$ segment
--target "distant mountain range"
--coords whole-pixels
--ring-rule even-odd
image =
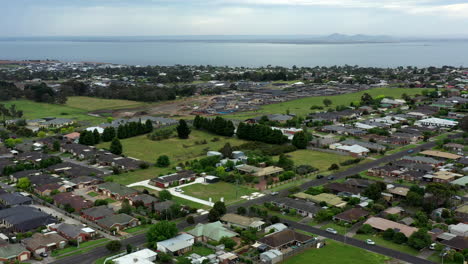
[[[463,37],[457,38],[419,38],[415,37],[411,38],[400,38],[384,35],[363,35],[365,34],[350,35],[336,33],[329,35],[185,35],[163,36],[74,36],[34,37],[0,37],[0,41],[57,41],[80,42],[194,42],[217,43],[261,43],[284,44],[342,44],[365,43],[387,43],[410,42],[445,41],[467,41],[468,39]]]

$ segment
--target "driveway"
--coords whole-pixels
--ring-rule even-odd
[[[175,187],[166,189],[167,190],[174,196],[178,197],[198,203],[212,207],[215,203],[208,201],[204,200],[175,191],[176,188],[182,188],[191,185],[204,182],[204,178],[200,177],[201,178],[198,178],[193,182],[182,185]],[[145,180],[145,181],[138,182],[131,184],[127,185],[127,187],[144,186],[144,187],[158,191],[160,191],[165,190],[163,189],[149,184],[149,180]]]

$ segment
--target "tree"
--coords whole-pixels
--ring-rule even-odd
[[[372,226],[368,224],[365,224],[363,225],[358,229],[357,233],[364,234],[369,234],[373,232],[373,230]]]
[[[94,201],[94,206],[96,206],[107,205],[108,203],[108,201],[103,199],[98,199]]]
[[[280,222],[280,218],[278,216],[274,215],[270,217],[270,222],[273,224],[278,223]]]
[[[193,216],[191,215],[189,216],[187,216],[186,221],[187,223],[191,225],[195,223],[195,220]]]
[[[238,244],[232,239],[228,237],[222,237],[219,242],[220,244],[224,244],[225,248],[231,250]]]
[[[189,135],[190,135],[191,131],[189,127],[184,119],[182,119],[179,121],[179,125],[176,128],[178,135],[179,138],[182,139],[188,139]]]
[[[299,149],[306,149],[308,144],[308,139],[305,133],[306,132],[301,131],[296,133],[295,133],[293,138],[292,141],[292,145],[293,145]]]
[[[117,240],[113,240],[109,242],[106,245],[106,249],[110,251],[111,252],[116,252],[120,251],[120,250],[122,246],[121,242]]]
[[[132,210],[133,209],[128,200],[129,199],[124,199],[122,203],[121,208],[118,212],[120,213],[131,214]]]
[[[339,166],[335,163],[334,163],[327,169],[330,170],[338,170],[339,168]]]
[[[176,222],[163,221],[161,221],[157,223],[151,226],[151,227],[147,232],[147,241],[150,246],[151,247],[155,248],[157,242],[169,239],[177,235],[178,231],[177,227],[175,223]]]
[[[76,210],[71,206],[72,205],[68,203],[64,205],[64,210],[69,213],[72,213]]]
[[[59,141],[55,140],[53,143],[53,151],[59,151],[61,146]]]
[[[393,236],[393,242],[394,242],[398,244],[402,244],[407,242],[407,237],[401,232],[396,232]]]
[[[282,154],[281,154],[277,163],[277,167],[278,166],[286,170],[289,170],[293,168],[294,164],[293,160],[289,159],[286,155]]]
[[[395,233],[394,229],[390,228],[389,228],[385,230],[382,235],[385,240],[392,240],[395,234]]]
[[[163,201],[172,200],[172,194],[167,190],[163,190],[158,193],[159,200]]]
[[[122,144],[118,138],[114,138],[111,143],[110,148],[110,152],[116,155],[121,155],[123,150]]]
[[[227,210],[224,202],[218,201],[214,203],[213,209],[217,211],[220,214],[218,215],[222,215],[226,214]]]
[[[227,143],[223,146],[224,147],[220,149],[220,153],[226,158],[232,158],[232,153],[233,151],[231,146],[229,142]]]
[[[95,144],[95,141],[94,143],[95,138],[93,132],[84,130],[86,131],[82,131],[80,135],[79,142],[81,144],[91,146]]]
[[[31,183],[29,179],[25,177],[18,179],[17,187],[24,190],[28,190],[31,186]]]
[[[369,105],[373,104],[374,100],[370,94],[366,93],[364,93],[361,97],[361,105]]]
[[[407,244],[412,247],[418,250],[420,250],[430,245],[432,241],[430,235],[428,234],[426,229],[422,228],[412,234],[409,238]]]
[[[133,249],[133,246],[131,244],[127,244],[126,249],[127,254],[128,254],[132,253]]]
[[[170,161],[168,156],[166,155],[162,155],[158,157],[156,164],[156,166],[161,168],[164,167],[168,167],[170,165]]]
[[[209,211],[208,216],[208,220],[211,222],[215,222],[219,220],[220,219],[220,215],[218,211],[213,208]]]
[[[330,99],[326,98],[323,100],[323,104],[327,107],[331,105],[332,103],[332,101]]]
[[[105,142],[109,142],[116,137],[116,133],[114,128],[112,127],[106,127],[103,132],[101,139]]]
[[[46,132],[42,131],[39,131],[37,135],[39,138],[45,138],[47,136]]]
[[[94,144],[98,144],[101,140],[101,138],[100,134],[96,128],[93,132],[94,142]]]
[[[377,183],[370,184],[364,191],[364,195],[375,201],[379,200],[381,197],[381,192],[385,190],[386,188],[386,184],[382,182],[375,182]]]
[[[242,207],[238,207],[237,210],[237,214],[241,215],[245,215],[247,212],[246,208],[241,206]]]

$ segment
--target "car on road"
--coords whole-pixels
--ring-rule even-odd
[[[337,231],[335,229],[331,228],[326,228],[326,232],[332,233],[333,234],[337,234]]]
[[[43,256],[43,258],[48,257],[48,254],[45,252],[43,252],[39,254],[42,258]]]
[[[411,149],[406,152],[408,153],[413,153],[414,151],[415,150]]]
[[[334,180],[336,178],[334,176],[330,176],[326,178],[329,180]]]
[[[320,175],[316,175],[318,176],[315,178],[320,179],[324,178],[324,175],[318,174]]]
[[[178,187],[177,186],[174,190],[177,192],[181,193],[185,192],[183,190]]]
[[[369,239],[367,239],[366,242],[368,245],[375,245],[375,242],[373,240]]]
[[[275,196],[279,194],[279,192],[274,191],[276,192],[271,192],[270,195]]]

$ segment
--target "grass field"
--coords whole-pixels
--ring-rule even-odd
[[[236,146],[246,142],[235,138],[229,138],[218,136],[197,130],[192,130],[192,132],[189,139],[172,138],[160,141],[154,141],[147,139],[146,135],[121,140],[123,147],[124,154],[139,159],[154,163],[160,155],[165,155],[169,156],[171,162],[171,166],[175,165],[180,162],[184,162],[196,158],[205,157],[208,150],[213,150],[217,151],[224,146],[224,144],[229,142],[232,146]],[[108,148],[111,143],[104,143],[97,146],[99,148]],[[207,144],[196,144],[197,141],[201,142],[206,139]],[[214,138],[219,138],[219,141],[214,142],[210,141]]]
[[[295,165],[310,165],[317,168],[321,171],[327,170],[331,164],[335,163],[339,165],[339,163],[347,160],[352,159],[352,157],[322,152],[311,150],[298,150],[293,152],[285,154],[293,160]]]
[[[283,262],[285,264],[325,263],[342,264],[353,264],[357,263],[362,264],[376,264],[385,263],[389,258],[385,256],[374,253],[358,248],[352,246],[329,240],[326,240],[326,246],[322,248],[318,249],[312,248],[308,250],[303,253],[290,258]]]
[[[99,195],[98,193],[94,192],[89,192],[88,195],[92,197],[95,197]]]
[[[212,198],[212,202],[220,201],[223,196],[226,204],[230,204],[237,201],[241,200],[241,196],[245,195],[249,195],[256,190],[247,188],[243,186],[239,185],[237,189],[237,198],[236,195],[236,185],[230,183],[224,182],[220,182],[212,184],[207,185],[201,184],[193,184],[182,188],[184,194],[192,196],[201,199],[205,200],[209,200],[209,198]]]
[[[420,94],[426,88],[375,88],[354,93],[331,96],[308,97],[286,102],[262,106],[260,110],[256,111],[239,113],[227,116],[230,118],[242,120],[259,115],[266,114],[285,113],[289,108],[289,112],[300,116],[305,116],[311,112],[310,107],[315,105],[318,106],[323,106],[323,100],[326,98],[330,99],[332,103],[331,107],[335,107],[338,105],[344,105],[349,106],[350,103],[354,101],[359,101],[362,95],[367,92],[374,97],[381,95],[397,98],[400,98],[403,93],[410,95]]]
[[[157,176],[164,175],[168,174],[169,172],[173,172],[172,168],[160,168],[152,166],[147,169],[134,171],[133,172],[129,172],[117,175],[112,175],[105,177],[111,179],[115,182],[125,185],[157,177]]]
[[[414,255],[418,255],[419,253],[418,251],[404,244],[397,244],[391,241],[384,240],[381,236],[377,235],[370,235],[358,234],[353,237],[354,238],[361,240],[372,239],[376,244],[380,246],[385,247],[392,249],[409,254]]]
[[[63,249],[57,250],[52,251],[52,256],[56,257],[57,258],[61,258],[69,256],[78,254],[82,254],[91,250],[95,248],[96,246],[105,244],[110,240],[106,238],[100,238],[102,239],[93,240],[81,243],[79,249],[78,247],[70,246]]]
[[[129,100],[109,99],[104,99],[91,97],[79,96],[68,97],[68,99],[65,106],[80,109],[87,111],[91,111],[107,109],[119,109],[137,107],[148,105],[147,103],[138,102]]]
[[[17,109],[24,111],[24,118],[29,119],[34,119],[46,117],[50,117],[65,118],[73,119],[77,121],[83,121],[87,123],[93,124],[97,124],[106,120],[104,118],[96,117],[88,115],[86,110],[81,109],[72,107],[65,105],[59,105],[43,103],[39,103],[27,100],[13,100],[15,101],[0,102],[8,106],[15,104]]]

